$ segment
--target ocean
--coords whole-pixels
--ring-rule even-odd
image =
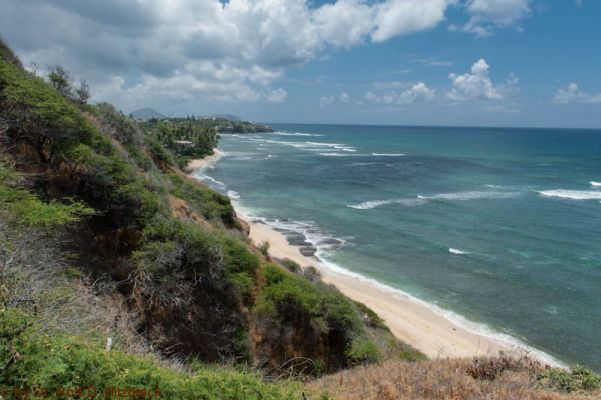
[[[508,335],[567,364],[580,363],[601,372],[601,130],[362,126],[277,124],[275,133],[221,136],[219,147],[226,155],[210,169],[201,172],[198,178],[227,195],[249,215],[284,230],[294,243],[311,244],[327,265],[367,277],[411,295],[486,333]]]

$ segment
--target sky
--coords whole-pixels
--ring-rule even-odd
[[[75,79],[84,79],[91,85],[92,101],[110,101],[126,113],[149,106],[166,115],[235,114],[247,120],[269,122],[412,125],[511,126],[601,128],[601,1],[595,0],[259,0],[0,0],[0,34],[28,67],[42,73],[55,64],[64,66]]]

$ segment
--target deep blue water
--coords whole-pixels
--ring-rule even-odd
[[[601,182],[601,148],[601,131],[517,129],[396,127],[316,125],[276,125],[277,134],[223,135],[219,146],[227,154],[203,178],[216,189],[227,192],[253,214],[281,227],[301,232],[319,248],[318,255],[331,263],[372,278],[503,333],[507,333],[567,363],[580,363],[601,371]]]

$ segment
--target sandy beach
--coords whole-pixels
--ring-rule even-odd
[[[194,172],[205,169],[216,162],[223,156],[223,152],[217,149],[213,149],[214,155],[207,156],[202,159],[196,159],[192,160],[188,163],[187,168],[191,173],[192,176]]]
[[[429,306],[398,291],[389,290],[366,279],[360,279],[350,274],[340,273],[325,265],[316,257],[309,257],[301,254],[299,247],[289,244],[284,234],[264,223],[253,220],[242,212],[238,206],[236,210],[239,217],[246,221],[250,227],[250,239],[257,245],[266,241],[270,243],[269,252],[271,256],[280,259],[289,258],[304,267],[314,266],[321,272],[323,281],[334,285],[347,296],[370,307],[383,319],[396,337],[421,351],[430,358],[444,358],[471,357],[477,355],[493,355],[502,350],[520,353],[527,350],[511,342],[486,336],[452,321]],[[215,154],[202,160],[195,160],[189,164],[189,168],[195,171],[205,168],[220,158],[223,154],[216,149]],[[546,362],[552,362],[538,355],[529,354],[536,358],[541,358]]]

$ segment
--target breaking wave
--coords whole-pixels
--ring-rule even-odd
[[[320,137],[325,135],[317,134],[302,133],[296,132],[292,133],[288,132],[274,132],[271,134],[275,135],[286,136],[296,136],[315,137]]]
[[[465,255],[469,254],[468,252],[464,251],[454,248],[450,248],[449,247],[448,252],[455,255]]]
[[[565,199],[578,200],[601,200],[601,191],[590,191],[574,190],[570,190],[556,189],[558,190],[537,191],[541,196],[546,197],[552,197]]]
[[[385,205],[394,204],[401,204],[407,206],[416,206],[425,204],[433,200],[464,201],[476,199],[505,199],[517,197],[521,192],[490,192],[468,191],[466,192],[448,193],[444,193],[427,196],[418,195],[414,198],[403,198],[383,200],[367,201],[362,203],[351,205],[347,205],[347,207],[364,210],[367,209],[371,209]]]

